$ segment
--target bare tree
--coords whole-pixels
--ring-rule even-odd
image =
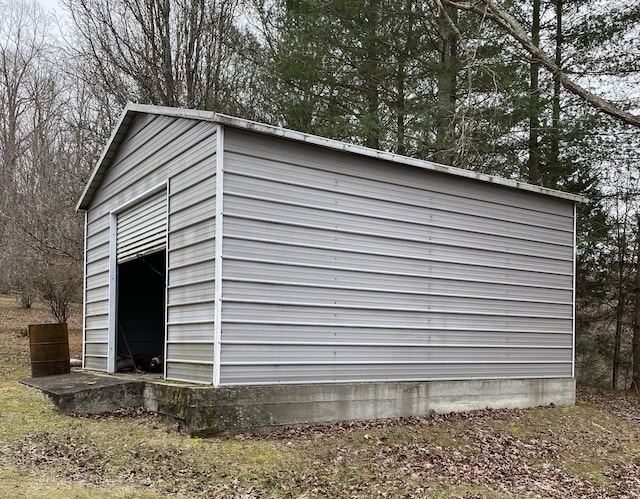
[[[43,19],[37,3],[28,3],[17,0],[0,1],[0,10],[4,13],[0,20],[0,200],[0,210],[5,211],[13,202],[13,197],[16,181],[15,174],[19,169],[19,158],[22,153],[28,133],[25,129],[26,116],[31,103],[32,96],[29,90],[29,84],[37,70],[38,61],[42,59],[46,46],[44,39],[46,32],[46,23]]]
[[[35,1],[9,0],[0,0],[0,10],[4,13],[0,18],[0,262],[4,271],[0,276],[0,283],[4,289],[11,284],[7,281],[10,266],[16,264],[18,257],[24,257],[25,252],[20,250],[11,236],[13,229],[13,222],[21,217],[18,198],[20,190],[25,187],[26,169],[25,155],[31,133],[30,126],[33,97],[37,87],[34,81],[38,78],[40,63],[45,59],[48,47],[46,43],[47,21],[42,10]]]
[[[83,128],[89,120],[78,123],[76,117],[87,111],[79,106],[82,87],[76,86],[77,92],[68,90],[73,86],[67,73],[63,72],[59,53],[50,43],[47,14],[32,0],[11,0],[1,4],[3,15],[0,21],[0,280],[3,290],[17,291],[27,300],[31,299],[35,290],[41,290],[47,276],[42,271],[62,262],[77,274],[64,276],[76,285],[81,272],[74,263],[82,261],[83,236],[82,219],[75,214],[74,208],[96,155],[89,135]]]
[[[119,109],[129,100],[162,105],[214,109],[220,111],[234,111],[234,97],[244,79],[241,75],[248,70],[240,54],[246,34],[241,33],[236,23],[239,0],[150,0],[142,2],[135,0],[64,0],[71,15],[80,41],[74,49],[75,54],[86,61],[82,77],[99,92],[112,96]]]

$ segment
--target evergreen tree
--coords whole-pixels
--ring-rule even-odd
[[[520,99],[525,87],[513,74],[522,71],[522,62],[504,47],[506,38],[491,26],[486,29],[473,16],[459,15],[455,9],[443,9],[438,1],[408,0],[401,2],[386,0],[341,1],[322,3],[311,0],[277,2],[269,12],[263,7],[264,31],[273,65],[271,101],[279,114],[278,122],[288,127],[426,159],[510,175],[514,172],[513,126],[523,118],[515,99]],[[513,154],[513,158],[505,161],[505,154]]]

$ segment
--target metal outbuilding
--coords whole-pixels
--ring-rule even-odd
[[[577,196],[209,112],[128,104],[96,167],[77,207],[86,213],[84,364],[87,369],[114,373],[126,357],[162,357],[165,379],[221,386],[251,385],[404,383],[452,381],[475,392],[481,379],[486,398],[499,400],[506,380],[522,383],[522,392],[549,391],[543,402],[570,403],[574,400],[574,291],[575,203],[584,200]],[[525,397],[523,405],[542,402]]]

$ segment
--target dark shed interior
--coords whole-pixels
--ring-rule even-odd
[[[162,359],[164,352],[165,326],[166,263],[166,251],[152,253],[118,265],[117,311],[118,329],[117,350],[118,354],[117,371],[124,371],[138,369],[144,371],[162,371],[162,362],[152,362],[153,357]]]

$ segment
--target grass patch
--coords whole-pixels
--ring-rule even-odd
[[[586,481],[597,485],[605,489],[610,485],[610,480],[605,475],[606,469],[599,468],[594,468],[594,462],[588,462],[586,463],[568,463],[566,466],[567,470],[572,474]]]
[[[55,477],[43,477],[12,470],[0,470],[0,497],[39,499],[49,499],[53,497],[61,498],[92,499],[99,497],[117,499],[133,498],[148,499],[157,498],[158,493],[138,487],[125,486],[114,484],[107,488],[88,484],[61,482]]]

